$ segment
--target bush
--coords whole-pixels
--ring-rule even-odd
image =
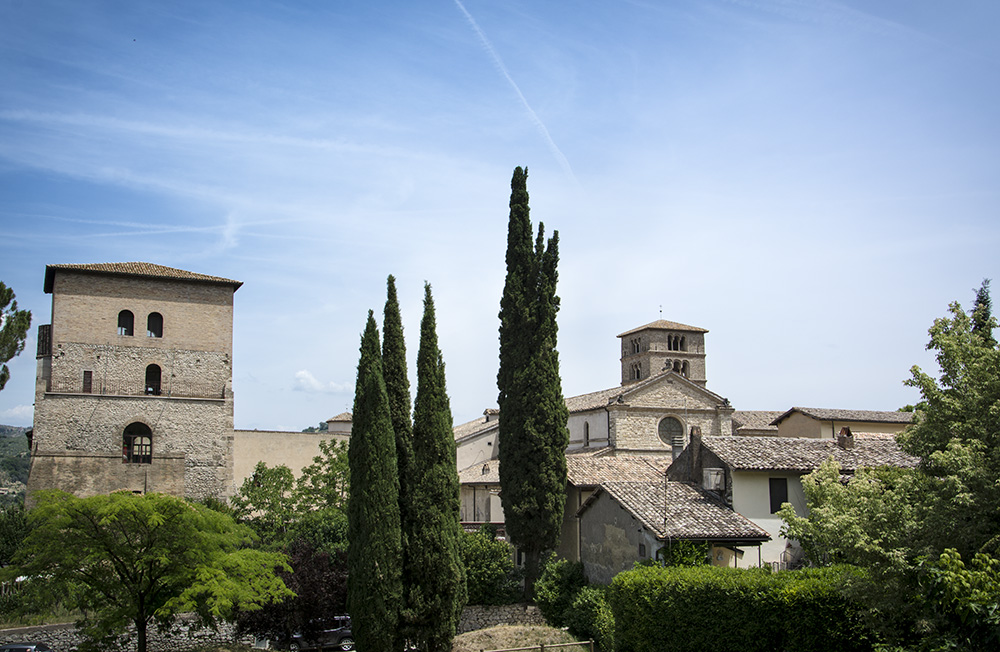
[[[564,559],[559,559],[553,553],[545,562],[540,576],[535,585],[535,600],[539,609],[549,624],[555,627],[566,627],[566,615],[575,598],[577,593],[587,582],[581,562],[570,562]]]
[[[514,563],[512,547],[504,541],[497,540],[495,528],[485,524],[478,532],[464,534],[461,541],[463,562],[466,569],[466,578],[468,593],[468,604],[481,605],[491,605],[508,604],[519,601],[521,597],[520,574]]]
[[[606,597],[608,587],[597,585],[589,585],[582,587],[577,591],[569,609],[564,615],[568,631],[579,639],[595,641],[597,648],[603,652],[611,652],[614,648],[614,618]]]
[[[639,568],[619,574],[614,580],[608,596],[616,625],[616,640],[619,652],[684,652],[708,649],[772,652],[776,650],[847,651],[871,650],[870,637],[862,625],[858,607],[846,599],[839,589],[850,571],[842,567],[773,573],[765,569],[742,570],[703,566],[690,568]]]

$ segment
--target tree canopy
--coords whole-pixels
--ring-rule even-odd
[[[13,290],[0,281],[0,390],[3,389],[10,376],[9,370],[6,363],[23,351],[28,330],[31,323],[31,312],[26,310],[19,310]]]
[[[916,469],[883,468],[859,470],[848,483],[842,483],[838,466],[830,461],[802,480],[810,515],[800,518],[787,503],[781,511],[785,534],[800,541],[814,563],[842,561],[868,568],[872,581],[859,583],[858,594],[872,606],[873,622],[891,639],[903,641],[920,631],[927,641],[957,649],[981,649],[987,640],[1000,640],[1000,591],[984,604],[976,586],[995,586],[1000,555],[1000,350],[992,333],[997,324],[989,310],[988,281],[984,283],[969,314],[956,302],[949,306],[949,316],[934,320],[927,349],[935,351],[940,374],[937,379],[914,365],[906,384],[918,388],[922,397],[915,409],[915,422],[897,437],[901,448],[920,459]],[[960,605],[979,607],[958,613]]]
[[[207,625],[230,616],[235,608],[252,610],[293,595],[275,574],[278,569],[288,570],[285,555],[248,548],[253,536],[248,529],[235,523],[229,516],[183,499],[160,494],[136,495],[124,492],[80,498],[58,491],[38,492],[38,504],[28,513],[32,530],[20,548],[8,576],[15,574],[35,578],[28,583],[44,583],[44,591],[37,592],[52,601],[60,600],[83,611],[82,629],[93,649],[104,649],[131,624],[135,625],[138,652],[145,652],[148,623],[169,624],[179,612],[195,612]]]
[[[541,223],[533,247],[526,180],[527,172],[518,166],[512,176],[506,260],[507,272],[500,310],[500,365],[498,376],[500,485],[506,528],[510,540],[525,553],[525,589],[529,598],[538,572],[542,552],[556,547],[561,533],[567,477],[565,449],[568,444],[568,413],[562,393],[558,359],[556,316],[560,301],[556,294],[558,255],[558,231],[546,242]]]

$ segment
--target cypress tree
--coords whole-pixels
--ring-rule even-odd
[[[461,556],[460,492],[456,464],[456,450],[449,399],[446,389],[445,368],[438,345],[435,313],[430,284],[425,284],[424,308],[417,362],[417,385],[413,429],[414,464],[420,475],[412,494],[413,509],[421,517],[414,520],[408,544],[408,555],[413,568],[420,571],[410,577],[411,582],[408,586],[407,618],[414,644],[424,652],[449,652],[452,648],[452,641],[467,598],[464,567]]]
[[[360,652],[380,652],[393,649],[397,631],[398,611],[402,596],[400,573],[401,545],[398,483],[394,433],[383,372],[378,333],[373,315],[370,310],[361,343],[353,414],[352,435],[348,453],[352,485],[348,505],[348,609],[352,616],[352,630]]]
[[[500,369],[498,373],[499,431],[499,448],[501,495],[508,538],[525,554],[525,593],[532,598],[534,583],[538,576],[541,553],[558,546],[563,519],[567,477],[565,449],[568,444],[568,413],[562,393],[558,359],[556,315],[560,306],[556,293],[558,256],[558,231],[546,243],[541,223],[533,249],[526,182],[527,171],[517,167],[512,176],[508,233],[507,274],[500,314]]]
[[[383,360],[383,370],[395,440],[399,487],[399,503],[402,549],[402,562],[401,571],[404,601],[402,605],[396,650],[403,649],[405,640],[414,637],[406,622],[406,597],[414,576],[420,576],[421,569],[413,569],[408,552],[408,542],[411,537],[416,517],[410,504],[413,485],[417,480],[413,460],[413,451],[410,389],[407,372],[405,343],[394,277],[390,274],[387,279],[387,298],[384,309],[382,356]]]

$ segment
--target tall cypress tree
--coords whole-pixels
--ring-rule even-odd
[[[413,462],[413,452],[410,387],[407,372],[405,343],[394,277],[390,274],[387,279],[387,298],[384,309],[382,356],[383,360],[383,370],[396,445],[396,453],[399,484],[399,502],[402,548],[402,572],[403,600],[396,649],[403,649],[404,641],[414,637],[407,623],[406,598],[414,577],[420,575],[421,569],[412,567],[408,550],[415,521],[420,515],[413,511],[410,499],[417,476]]]
[[[428,652],[449,652],[466,600],[465,572],[461,556],[460,491],[456,465],[456,452],[449,398],[446,391],[445,368],[438,345],[434,305],[429,284],[425,284],[424,310],[417,361],[417,387],[413,427],[414,465],[420,472],[412,494],[413,509],[420,517],[414,520],[407,551],[412,567],[421,571],[411,576],[407,600],[407,619],[413,640],[418,649]]]
[[[400,573],[401,547],[399,501],[395,440],[383,372],[378,333],[373,315],[370,310],[361,343],[354,405],[351,443],[348,452],[352,486],[348,506],[348,608],[352,616],[352,630],[360,652],[380,652],[393,649],[397,631],[398,611],[402,596]]]
[[[560,301],[556,294],[558,255],[558,231],[546,243],[541,223],[533,249],[526,182],[527,171],[517,167],[512,177],[508,233],[507,274],[500,314],[500,368],[498,373],[499,431],[499,448],[501,495],[508,537],[525,555],[525,592],[531,598],[542,552],[558,546],[563,518],[567,477],[565,449],[568,444],[567,411],[562,393],[558,359],[556,316]]]

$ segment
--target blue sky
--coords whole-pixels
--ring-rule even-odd
[[[45,264],[146,261],[244,281],[235,298],[234,378],[236,427],[298,430],[351,408],[360,336],[369,308],[381,316],[387,274],[396,275],[412,365],[418,342],[423,282],[432,283],[455,422],[467,421],[496,403],[498,302],[502,291],[509,180],[515,165],[528,166],[533,220],[560,232],[560,355],[566,396],[619,384],[619,333],[660,318],[707,328],[708,386],[741,409],[833,408],[894,409],[919,397],[902,383],[914,363],[933,370],[926,330],[954,299],[968,306],[983,277],[1000,279],[1000,40],[1000,4],[990,1],[681,0],[667,3],[440,0],[425,2],[77,2],[1,0],[0,5],[0,277],[41,325],[50,321],[50,297],[41,291]],[[0,423],[30,425],[34,372],[34,332],[0,398]]]

